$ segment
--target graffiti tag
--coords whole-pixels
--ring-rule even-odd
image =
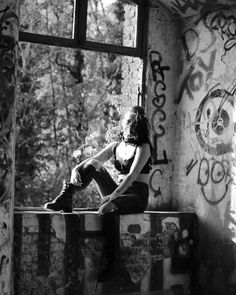
[[[155,96],[152,101],[156,109],[153,113],[152,118],[152,125],[154,132],[153,138],[154,148],[157,155],[157,139],[161,137],[165,134],[165,128],[162,123],[166,120],[166,114],[163,108],[165,104],[166,100],[165,89],[166,91],[165,76],[165,71],[169,71],[171,67],[162,65],[162,58],[161,54],[157,51],[150,51],[149,58],[151,68],[152,72],[153,81],[155,82],[154,91]],[[162,153],[163,157],[162,159],[158,159],[158,157],[154,160],[154,164],[157,165],[168,164],[168,161],[165,149]]]
[[[209,82],[211,79],[213,74],[216,55],[216,49],[211,52],[209,63],[208,64],[204,62],[202,58],[199,57],[197,60],[197,64],[198,64],[200,68],[198,71],[194,72],[195,68],[195,66],[190,66],[190,67],[183,81],[182,86],[180,90],[180,95],[176,103],[179,103],[185,90],[191,100],[194,100],[193,92],[197,92],[198,91],[205,85],[205,90],[208,90],[209,86]],[[205,84],[204,82],[204,78],[203,71],[206,75]],[[203,72],[201,70],[202,68]]]

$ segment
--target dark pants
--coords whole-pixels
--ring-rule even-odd
[[[122,194],[111,202],[119,209],[115,212],[118,214],[126,214],[139,213],[143,212],[146,208],[148,204],[148,185],[144,183],[140,182],[133,182],[132,186],[131,186]],[[78,168],[81,176],[82,186],[79,188],[82,189],[88,186],[92,180],[95,180],[99,193],[103,197],[112,193],[118,186],[106,169],[102,167],[97,171],[92,164],[85,164]]]
[[[113,212],[101,215],[102,226],[102,230],[103,236],[106,241],[106,251],[110,256],[110,264],[114,259],[114,249],[119,248],[119,224],[117,215],[122,214],[142,213],[146,208],[148,204],[148,185],[144,183],[140,182],[133,182],[132,186],[131,186],[121,195],[111,202],[116,206],[117,210]],[[79,167],[79,171],[81,176],[82,186],[79,188],[82,189],[89,185],[92,180],[95,180],[99,193],[103,197],[112,193],[118,186],[104,167],[101,167],[98,171],[90,164],[85,163]]]

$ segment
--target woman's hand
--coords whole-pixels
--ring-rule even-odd
[[[117,209],[117,207],[112,203],[113,202],[111,201],[116,199],[116,196],[112,194],[105,196],[102,200],[100,204],[100,206],[98,212],[100,215],[116,211]]]
[[[74,168],[72,171],[71,175],[71,179],[70,182],[75,185],[77,186],[81,186],[82,184],[81,177],[79,172],[78,169]]]
[[[111,201],[116,199],[116,196],[112,194],[111,194],[109,195],[108,195],[104,197],[103,198],[100,204],[101,205],[105,204],[103,203],[111,202]]]
[[[118,210],[116,206],[110,201],[106,201],[108,202],[101,204],[103,205],[100,205],[98,212],[101,215],[117,211]]]

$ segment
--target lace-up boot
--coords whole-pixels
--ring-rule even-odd
[[[73,194],[76,190],[76,186],[71,183],[68,183],[64,182],[63,185],[62,189],[58,196],[51,202],[48,202],[44,204],[44,209],[56,211],[71,212],[72,212],[72,198]]]

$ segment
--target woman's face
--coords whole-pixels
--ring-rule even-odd
[[[130,135],[135,135],[134,125],[136,114],[130,111],[126,113],[122,121],[123,135],[124,138],[127,139],[125,138],[132,136]]]

